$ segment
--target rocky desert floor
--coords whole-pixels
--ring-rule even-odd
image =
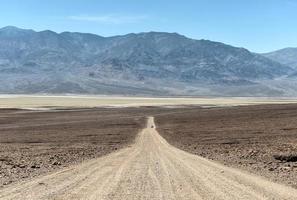
[[[102,156],[133,144],[138,133],[146,124],[146,115],[164,113],[181,112],[180,108],[138,107],[140,108],[114,108],[62,109],[44,111],[36,110],[8,109],[0,109],[0,188],[18,181],[30,179],[33,177],[55,171],[86,160]]]
[[[287,105],[264,105],[244,106],[224,108],[209,108],[205,109],[195,108],[188,112],[156,116],[155,120],[157,124],[159,133],[171,144],[179,148],[194,154],[213,160],[217,161],[231,167],[239,168],[264,177],[268,178],[273,181],[284,183],[297,189],[297,104],[289,104]]]
[[[201,156],[219,163],[268,178],[273,181],[297,188],[297,104],[288,104],[286,105],[259,105],[247,106],[202,108],[197,106],[139,107],[112,108],[74,109],[62,109],[46,111],[34,111],[18,109],[1,109],[0,114],[0,188],[11,187],[19,182],[25,182],[49,174],[56,173],[69,167],[74,166],[106,156],[113,152],[121,154],[128,147],[129,151],[135,147],[136,139],[143,128],[147,126],[147,116],[154,116],[154,122],[158,132],[165,140],[161,138],[147,138],[150,143],[159,146],[166,141],[171,145],[195,155]],[[170,160],[175,163],[175,167],[180,165],[181,160],[175,162],[172,152],[178,152],[181,156],[185,154],[166,145],[163,147],[170,150]],[[143,153],[149,149],[142,141],[137,147]],[[193,158],[187,154],[187,160],[193,164],[197,162],[197,167],[200,161],[189,161]],[[156,161],[148,166],[157,167],[160,162]],[[141,161],[146,154],[141,154],[137,162]],[[162,151],[151,153],[162,156]],[[219,173],[228,169],[222,170],[220,166]],[[96,160],[97,164],[104,161]],[[153,131],[148,131],[154,134],[158,134]],[[171,168],[173,164],[167,163]],[[126,151],[127,157],[131,156]]]
[[[50,172],[82,161],[88,159],[102,156],[132,143],[138,132],[144,126],[145,118],[132,115],[134,110],[117,110],[109,109],[87,110],[60,111],[52,112],[38,112],[6,109],[0,111],[0,187],[14,182]]]
[[[158,132],[154,120],[153,116],[147,118],[146,126],[139,133],[131,146],[98,158],[65,168],[57,172],[52,173],[21,183],[12,185],[6,188],[0,189],[0,199],[7,200],[38,200],[42,199],[65,200],[79,200],[83,199],[90,200],[178,200],[210,200],[217,199],[228,200],[232,199],[245,200],[281,199],[294,200],[297,198],[297,190],[280,184],[275,183],[258,176],[233,168],[227,167],[223,165],[196,155],[191,154],[181,150],[169,144]]]

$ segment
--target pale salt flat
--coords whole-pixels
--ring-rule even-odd
[[[220,106],[254,105],[259,104],[278,104],[297,103],[297,98],[273,98],[259,97],[255,98],[249,97],[222,97],[218,98],[206,97],[140,97],[114,96],[108,96],[86,95],[66,95],[62,96],[44,95],[0,95],[0,108],[10,108],[39,109],[45,109],[61,107],[77,108],[84,107],[90,108],[93,107],[122,107],[145,106],[171,106],[190,105],[197,105],[205,107]]]

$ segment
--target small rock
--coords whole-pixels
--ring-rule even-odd
[[[287,171],[293,170],[291,169],[293,168],[286,166],[284,167],[283,167],[280,169]]]
[[[272,168],[267,169],[270,171],[274,171],[276,169]]]
[[[56,161],[51,164],[53,165],[61,165],[61,163],[57,161]]]

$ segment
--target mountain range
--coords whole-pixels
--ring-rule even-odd
[[[176,33],[150,32],[109,37],[104,37],[93,34],[68,32],[57,33],[49,30],[39,32],[9,26],[0,29],[0,93],[20,94],[67,94],[71,93],[80,94],[148,95],[235,96],[297,96],[297,88],[296,84],[297,76],[297,48],[291,48],[265,54],[259,54],[251,52],[245,49],[207,40],[195,40]]]
[[[297,48],[287,48],[283,49],[268,53],[262,55],[270,59],[280,63],[284,65],[289,66],[295,69],[297,69]]]

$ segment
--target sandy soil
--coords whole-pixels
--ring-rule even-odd
[[[161,200],[181,199],[185,200],[202,199],[297,199],[297,190],[271,182],[259,177],[242,172],[185,152],[170,145],[159,135],[155,128],[154,120],[151,116],[148,121],[147,126],[140,134],[133,146],[100,158],[89,161],[82,164],[70,167],[59,172],[37,178],[24,183],[13,185],[4,189],[0,190],[0,198],[4,200],[13,199],[31,200],[38,199],[111,199],[115,200],[120,199],[138,200],[142,199]]]
[[[207,108],[209,109],[194,108],[190,111],[182,113],[167,114],[156,116],[156,120],[160,134],[171,144],[179,148],[200,156],[217,161],[226,165],[246,170],[252,173],[266,177],[271,180],[286,184],[297,188],[297,104],[291,105],[264,105],[221,108]]]

